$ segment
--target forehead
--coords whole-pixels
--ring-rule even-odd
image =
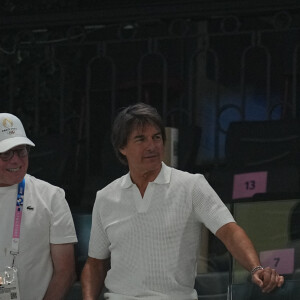
[[[22,149],[26,147],[26,145],[24,144],[20,145],[18,145],[12,148],[11,148],[5,152],[12,150]]]
[[[148,123],[144,124],[137,124],[133,125],[133,126],[129,135],[129,137],[133,137],[139,135],[143,135],[147,133],[150,133],[155,134],[160,132],[160,131],[159,127],[154,124]]]
[[[4,153],[14,150],[22,149],[26,147],[26,145],[18,145],[14,147],[7,150],[1,153]]]

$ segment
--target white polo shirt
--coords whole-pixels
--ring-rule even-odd
[[[20,236],[19,253],[16,257],[15,264],[18,270],[18,275],[21,300],[42,300],[47,289],[53,273],[53,266],[50,251],[50,243],[56,244],[73,243],[77,242],[74,224],[69,207],[65,198],[65,194],[63,190],[46,182],[29,175],[25,175],[25,191]],[[18,184],[7,187],[0,187],[0,269],[3,270],[7,266],[11,266],[12,262],[12,255],[10,254],[17,194]]]
[[[104,299],[119,300],[143,298],[148,299],[159,299],[186,300],[197,299],[197,294],[194,288],[196,269],[197,252],[199,247],[200,223],[204,223],[214,234],[222,226],[234,220],[227,208],[207,182],[203,175],[197,174],[192,174],[168,167],[163,162],[161,171],[156,179],[148,184],[143,198],[128,174],[116,180],[97,193],[93,211],[93,216],[89,250],[89,257],[104,259],[111,256],[111,267],[104,282],[109,291]]]

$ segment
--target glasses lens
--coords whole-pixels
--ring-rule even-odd
[[[11,150],[4,152],[0,154],[0,156],[3,161],[7,161],[10,160],[13,155],[13,151]]]
[[[7,161],[11,159],[13,157],[14,153],[17,153],[19,157],[24,157],[28,155],[29,151],[29,147],[24,147],[22,148],[13,150],[9,150],[5,152],[1,153],[0,152],[0,157],[3,161]]]
[[[23,147],[25,148],[17,149],[16,152],[17,152],[19,157],[24,157],[28,155],[29,149],[27,147]]]

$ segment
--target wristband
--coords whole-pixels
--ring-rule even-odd
[[[263,267],[259,265],[259,266],[254,267],[251,271],[251,274],[252,276],[255,272],[259,270],[263,270],[264,268]]]

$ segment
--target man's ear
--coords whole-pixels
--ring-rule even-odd
[[[119,147],[119,151],[122,155],[126,156],[126,151],[124,147],[120,148]]]

